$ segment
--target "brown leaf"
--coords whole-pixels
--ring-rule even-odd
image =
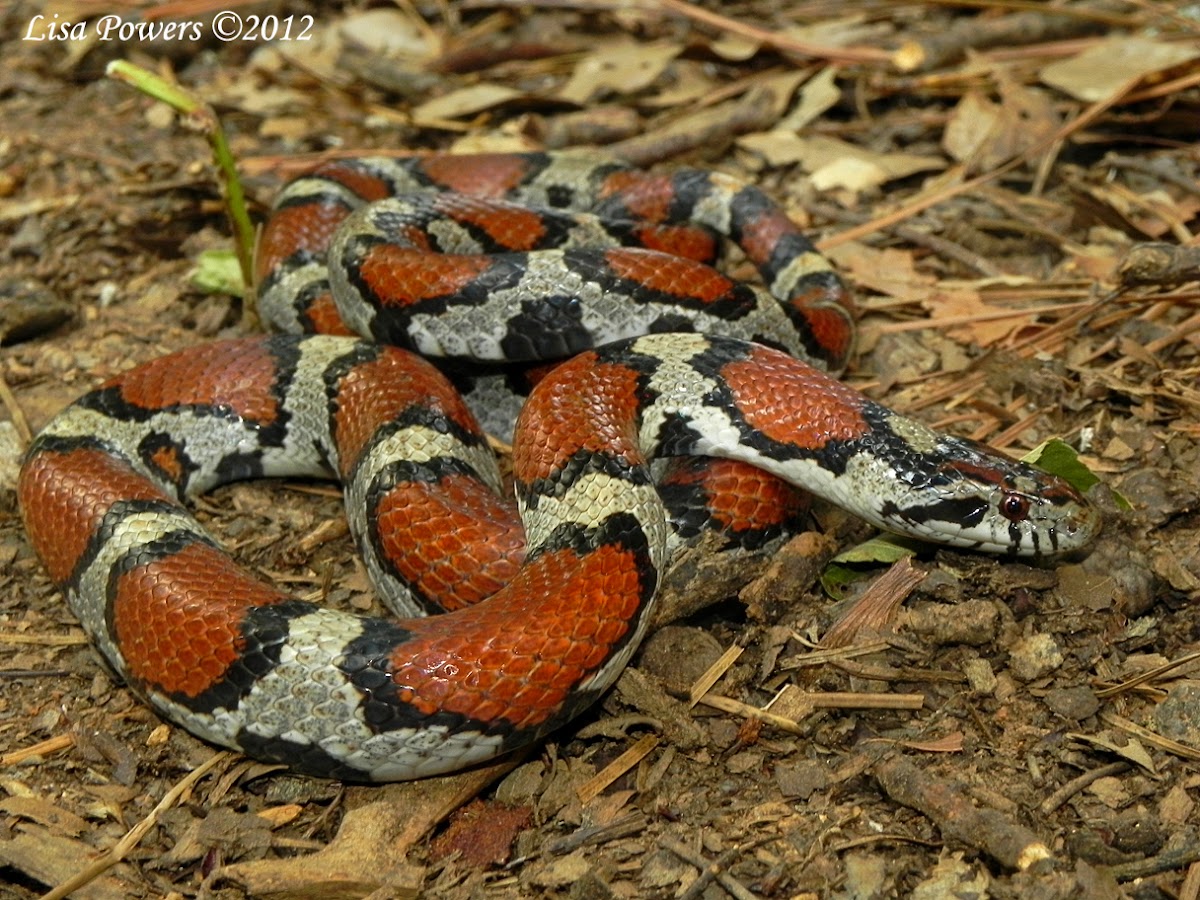
[[[903,153],[879,153],[833,138],[822,136],[800,137],[790,132],[776,130],[762,134],[747,135],[738,142],[751,150],[762,153],[770,165],[779,166],[799,162],[810,172],[813,185],[820,190],[843,188],[857,193],[879,186],[889,181],[924,171],[939,170],[945,167],[945,160],[935,156]]]
[[[674,42],[643,43],[623,40],[604,42],[593,52],[580,61],[571,77],[558,93],[560,98],[582,105],[610,94],[628,94],[637,92],[651,85],[683,49],[682,45]]]
[[[967,164],[971,172],[984,172],[992,170],[1027,150],[1050,135],[1061,125],[1049,99],[1042,90],[1031,89],[1009,77],[1004,69],[995,72],[1000,90],[1000,103],[994,102],[979,92],[969,91],[955,109],[943,137],[942,145],[954,159]]]
[[[488,83],[481,83],[454,90],[419,105],[412,112],[414,124],[423,125],[434,125],[441,120],[473,115],[500,105],[522,96],[522,92],[506,86]]]
[[[1131,81],[1184,64],[1200,57],[1200,51],[1194,42],[1180,43],[1165,43],[1139,36],[1109,38],[1093,45],[1077,56],[1047,65],[1039,73],[1042,81],[1082,101],[1093,103],[1109,99],[1124,90]]]
[[[45,798],[33,796],[10,796],[0,801],[0,811],[8,815],[36,822],[49,828],[53,833],[75,837],[89,829],[88,823],[81,817],[74,814]]]

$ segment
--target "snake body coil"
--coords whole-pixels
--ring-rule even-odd
[[[410,352],[347,337],[276,335],[191,348],[148,363],[98,387],[52,420],[30,449],[18,486],[22,512],[32,544],[94,642],[119,674],[161,714],[208,740],[317,775],[375,781],[413,778],[461,768],[535,740],[582,710],[616,678],[641,639],[669,554],[670,527],[647,463],[656,456],[718,456],[755,466],[841,505],[883,528],[962,547],[1021,556],[1051,556],[1085,545],[1097,528],[1097,513],[1065,482],[963,440],[939,434],[874,403],[793,354],[837,367],[850,349],[849,321],[837,281],[790,221],[757,191],[704,172],[660,176],[547,155],[349,161],[321,169],[286,190],[266,232],[259,270],[269,315],[285,327],[337,329],[337,321],[413,349],[488,362],[576,354],[539,381],[518,416],[512,456],[523,534],[498,494],[500,479],[477,420],[445,375]],[[236,478],[334,475],[344,483],[352,532],[380,593],[404,618],[387,620],[334,611],[289,596],[239,567],[181,505],[185,498]],[[734,236],[778,299],[731,281],[703,264],[715,257],[713,232]],[[362,205],[402,188],[470,189],[486,201],[442,194]],[[431,601],[457,592],[465,607],[445,616],[415,617]],[[540,210],[492,202],[499,197],[541,201]],[[722,328],[736,337],[687,333]]]

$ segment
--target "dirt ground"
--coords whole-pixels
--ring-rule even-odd
[[[0,898],[31,898],[74,882],[76,898],[222,897],[655,898],[1197,898],[1200,894],[1200,370],[1199,24],[1185,3],[1074,2],[1055,15],[1026,3],[742,2],[418,2],[376,7],[177,2],[157,11],[116,1],[12,4],[0,10]],[[644,165],[717,167],[764,186],[808,227],[855,288],[862,313],[860,351],[846,379],[898,409],[1018,455],[1054,436],[1073,444],[1102,482],[1091,494],[1105,512],[1105,532],[1087,557],[1041,568],[927,547],[901,561],[850,564],[857,577],[834,599],[818,579],[832,557],[870,534],[834,509],[814,511],[815,528],[756,560],[689,558],[675,574],[664,625],[598,707],[519,759],[465,776],[387,787],[346,786],[297,776],[211,748],[156,718],[105,671],[24,539],[13,488],[27,434],[94,383],[166,351],[247,331],[240,299],[193,286],[198,254],[231,244],[207,142],[166,107],[103,74],[120,57],[177,80],[214,107],[230,136],[257,222],[297,158],[365,149],[529,149],[596,146]],[[300,482],[228,486],[198,501],[197,514],[245,563],[301,594],[354,610],[376,610],[343,528],[336,489]],[[154,40],[133,24],[183,23],[182,39]],[[698,704],[687,695],[711,666],[720,678]],[[242,29],[238,40],[215,37],[231,11]]]

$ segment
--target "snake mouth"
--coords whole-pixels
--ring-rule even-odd
[[[950,496],[906,507],[894,501],[885,502],[879,509],[881,518],[876,524],[888,530],[936,543],[1031,561],[1050,561],[1078,554],[1086,550],[1102,529],[1100,511],[1081,497],[1066,506],[1035,497],[1024,497],[1020,510],[1007,503],[1014,495],[1006,493],[1001,499],[976,493],[966,495]]]
[[[1090,546],[1102,530],[1102,518],[1098,509],[1081,498],[1076,502],[1072,502],[1070,510],[1053,505],[1042,516],[1030,515],[1022,523],[1012,522],[1009,532],[1012,540],[1007,556],[1024,557],[1042,562],[1084,557],[1090,552]]]
[[[1073,546],[1066,549],[1064,553],[1070,553],[1086,550],[1103,531],[1103,518],[1099,508],[1084,501],[1083,505],[1070,517],[1064,529],[1070,537]]]

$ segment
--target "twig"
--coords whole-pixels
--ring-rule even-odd
[[[578,788],[577,794],[582,804],[586,804],[597,796],[618,778],[639,762],[659,744],[658,735],[649,734],[644,736],[594,776]]]
[[[62,900],[122,861],[127,856],[158,821],[162,814],[167,810],[187,791],[212,769],[229,758],[232,754],[222,751],[216,753],[182,779],[170,790],[147,816],[125,834],[110,850],[103,854],[75,875],[42,896],[39,900]]]
[[[700,676],[692,686],[689,693],[689,706],[693,706],[703,698],[741,655],[744,648],[733,644]]]
[[[33,757],[44,756],[49,753],[58,751],[74,745],[75,741],[74,736],[68,733],[50,738],[24,748],[0,755],[0,766],[15,765]]]
[[[798,655],[779,662],[776,668],[782,671],[820,665],[864,655],[871,655],[887,649],[892,645],[886,641],[874,641],[860,645],[843,647],[834,649],[822,649]]]
[[[1131,763],[1120,761],[1096,768],[1080,775],[1065,784],[1045,799],[1039,807],[1040,811],[1043,815],[1050,815],[1074,795],[1101,778],[1120,774],[1131,768]]]
[[[934,327],[940,329],[988,321],[996,321],[1017,318],[1030,318],[1055,313],[1075,310],[1085,306],[1092,308],[1090,301],[1076,301],[1039,307],[1033,306],[1027,308],[994,310],[984,313],[973,313],[955,316],[944,316],[932,320],[922,319],[903,321],[887,322],[877,326],[879,332],[889,334],[928,329]]]
[[[902,694],[859,692],[805,692],[792,688],[784,691],[776,700],[786,696],[789,706],[808,712],[817,709],[920,709],[924,703],[924,696],[920,694]],[[795,718],[781,715],[722,695],[707,694],[699,702],[703,705],[746,718],[759,721],[793,734],[804,735],[804,729]]]
[[[793,719],[777,715],[764,710],[721,695],[709,694],[699,700],[703,705],[746,718],[759,720],[787,732],[800,735],[805,733],[798,722]]]
[[[88,644],[87,636],[79,632],[63,634],[25,633],[0,632],[0,644],[22,644],[42,646],[76,646]]]
[[[685,115],[663,128],[615,142],[605,147],[606,154],[641,167],[704,147],[720,146],[738,135],[768,128],[775,120],[773,109],[775,102],[774,86],[767,83],[754,86],[742,98],[728,100],[715,106]]]
[[[1156,856],[1108,867],[1107,871],[1118,881],[1125,882],[1146,878],[1192,865],[1200,861],[1200,843],[1177,850],[1166,851]]]
[[[881,49],[865,47],[840,47],[816,44],[773,31],[744,23],[712,11],[704,9],[682,0],[657,0],[658,5],[719,30],[741,36],[778,50],[837,63],[880,63],[889,61],[890,53]]]
[[[773,702],[816,709],[872,709],[917,710],[924,706],[925,699],[924,695],[915,693],[895,693],[852,691],[806,691],[789,684]]]
[[[727,851],[712,862],[693,852],[681,842],[668,836],[664,836],[659,839],[659,845],[668,850],[690,865],[698,869],[700,873],[698,877],[680,897],[680,900],[693,900],[702,895],[707,887],[714,879],[737,900],[756,900],[756,896],[739,881],[724,870],[739,856],[749,848],[745,846],[738,846]]]
[[[1148,670],[1124,682],[1097,691],[1095,695],[1098,699],[1104,699],[1129,690],[1144,683],[1153,681],[1173,670],[1191,663],[1200,660],[1200,650],[1183,656],[1177,659]]]
[[[1170,739],[1121,716],[1111,712],[1101,712],[1100,717],[1101,721],[1118,729],[1143,740],[1161,750],[1189,760],[1200,761],[1200,749]]]
[[[544,845],[543,850],[546,854],[559,855],[568,853],[587,845],[599,844],[640,833],[645,830],[647,823],[645,816],[637,812],[627,814],[607,824],[580,828],[571,834],[548,842]],[[518,861],[514,860],[505,867],[514,869]]]
[[[1115,20],[1127,25],[1134,21],[1131,17],[1116,15],[1121,5],[1099,2],[1063,7],[1005,2],[1005,8],[1024,10],[996,17],[976,17],[960,19],[944,30],[918,40],[906,41],[893,57],[893,65],[901,71],[925,71],[957,61],[968,51],[997,46],[1025,45],[1098,31],[1112,26]]]
[[[1192,863],[1189,867],[1188,872],[1183,884],[1180,888],[1178,896],[1180,900],[1197,900],[1200,896],[1200,863]]]
[[[945,837],[954,839],[982,851],[1009,868],[1023,871],[1052,858],[1051,850],[1031,831],[997,810],[978,808],[963,789],[957,785],[928,775],[904,757],[894,757],[876,767],[876,778],[891,799],[921,812],[933,821]]]
[[[1200,279],[1200,247],[1180,246],[1163,242],[1146,242],[1133,245],[1119,264],[1117,274],[1122,288],[1144,285],[1151,285],[1159,287],[1172,286]]]

